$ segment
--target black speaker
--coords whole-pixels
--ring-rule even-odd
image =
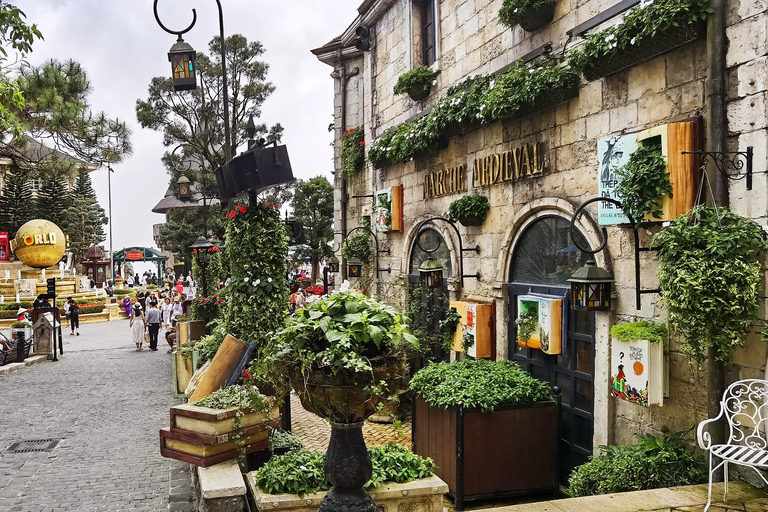
[[[276,185],[292,181],[294,179],[286,145],[254,149],[232,159],[229,163],[216,170],[217,182],[222,202],[252,192],[257,193]]]
[[[372,47],[370,39],[372,32],[369,26],[360,25],[355,29],[355,33],[357,38],[355,42],[355,46],[358,50],[363,51],[369,51]]]

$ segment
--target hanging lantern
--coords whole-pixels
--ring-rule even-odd
[[[334,273],[338,273],[339,271],[339,260],[334,255],[327,261],[328,272]]]
[[[196,77],[196,71],[195,67],[196,51],[179,36],[178,41],[169,49],[168,57],[171,64],[174,90],[177,91],[193,90],[197,88]]]
[[[594,311],[611,310],[611,300],[612,284],[614,281],[613,275],[603,268],[596,266],[595,259],[590,259],[585,265],[576,270],[568,280],[571,284],[572,297],[572,308],[578,310]]]
[[[358,278],[362,276],[362,265],[361,261],[357,258],[351,258],[348,264],[348,276],[351,278]]]
[[[191,189],[191,182],[186,176],[182,175],[177,181],[177,195],[178,199],[183,201],[190,200],[192,196]]]
[[[434,289],[442,287],[443,283],[443,267],[441,263],[428,257],[420,266],[418,270],[420,275],[420,282],[424,283],[428,289]]]

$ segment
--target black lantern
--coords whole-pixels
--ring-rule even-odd
[[[348,267],[348,274],[350,278],[358,278],[362,276],[362,264],[360,260],[355,258],[349,260]]]
[[[197,259],[200,268],[202,272],[202,276],[200,276],[202,280],[203,296],[208,296],[207,289],[206,267],[208,263],[208,257],[207,253],[215,247],[215,246],[208,241],[205,237],[199,236],[189,248],[190,248]]]
[[[338,273],[339,271],[339,259],[334,256],[332,256],[328,261],[327,263],[328,271],[332,273]]]
[[[611,310],[611,300],[612,284],[614,280],[613,276],[606,270],[597,266],[595,259],[590,259],[585,265],[576,270],[568,280],[571,284],[572,298],[572,308],[578,310],[594,311]]]
[[[418,270],[420,275],[420,281],[425,284],[428,289],[434,289],[442,287],[443,283],[443,267],[441,263],[430,258],[422,262],[422,263]]]
[[[190,200],[192,196],[191,189],[191,182],[186,176],[182,175],[177,181],[177,193],[178,199],[183,201]]]
[[[196,55],[196,51],[179,36],[177,42],[169,49],[168,57],[171,64],[174,90],[177,91],[193,90],[197,88],[195,63]]]

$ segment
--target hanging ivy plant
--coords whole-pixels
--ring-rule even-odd
[[[373,258],[372,238],[370,233],[366,231],[359,231],[346,238],[342,250],[345,257],[349,259],[356,258],[364,265],[370,264]]]
[[[459,199],[454,201],[450,204],[447,216],[451,221],[458,221],[465,226],[470,225],[474,226],[481,225],[485,220],[490,207],[489,199],[486,196],[478,194],[467,195]]]
[[[548,23],[552,20],[554,13],[554,5],[557,0],[504,0],[499,11],[499,21],[507,27],[512,28],[519,24],[527,31],[531,31],[540,28]],[[527,21],[532,21],[531,25],[526,24]]]
[[[438,73],[427,66],[419,66],[403,74],[399,77],[394,89],[394,94],[402,94],[407,93],[412,99],[416,100],[425,98],[429,93]]]
[[[348,130],[342,135],[340,156],[341,158],[341,170],[342,174],[346,180],[350,180],[364,168],[365,156],[365,151],[364,132],[362,128]]]
[[[641,146],[630,157],[627,163],[616,171],[620,181],[615,192],[622,203],[622,209],[638,226],[648,215],[659,220],[663,214],[661,207],[661,200],[663,196],[672,194],[672,188],[666,160],[658,148],[650,146]]]
[[[738,215],[725,208],[717,208],[701,205],[681,216],[654,237],[652,245],[659,248],[660,260],[659,281],[663,301],[668,311],[671,331],[682,337],[684,351],[700,364],[705,360],[707,347],[715,347],[717,360],[728,361],[736,348],[743,345],[757,318],[761,302],[762,280],[761,260],[768,249],[768,236],[756,222]]]

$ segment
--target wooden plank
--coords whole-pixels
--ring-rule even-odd
[[[161,434],[162,444],[168,449],[178,452],[201,457],[210,457],[233,450],[237,450],[236,442],[234,439],[218,444],[205,444],[196,435],[188,435],[179,431],[172,431],[169,429]],[[243,435],[242,440],[248,445],[263,441],[268,441],[269,434],[267,430],[263,428],[248,436]]]
[[[178,406],[172,406],[171,411],[171,429],[188,431],[211,435],[221,435],[232,431],[234,427],[236,408],[221,410],[212,409],[185,404]],[[246,413],[241,420],[242,425],[247,427],[280,417],[279,408],[275,405],[269,412],[256,412]]]
[[[682,155],[682,151],[696,151],[695,143],[697,127],[695,122],[681,122],[668,125],[668,168],[670,175],[670,180],[673,186],[673,197],[665,202],[665,216],[669,220],[673,220],[693,208],[695,200],[697,175],[695,163],[695,155]]]
[[[392,187],[392,231],[402,232],[403,228],[403,185],[397,185]]]
[[[213,392],[222,388],[231,377],[240,359],[246,351],[248,346],[232,336],[228,334],[218,351],[216,353],[200,383],[190,399],[191,402],[209,395]]]
[[[171,458],[203,467],[208,467],[228,460],[235,459],[239,456],[239,451],[236,449],[213,456],[209,457],[201,457],[188,454],[166,448],[162,440],[164,431],[169,431],[169,429],[160,429],[161,443],[160,450],[163,457]],[[268,439],[251,444],[252,445],[246,447],[246,453],[252,453],[263,450],[268,449]]]

